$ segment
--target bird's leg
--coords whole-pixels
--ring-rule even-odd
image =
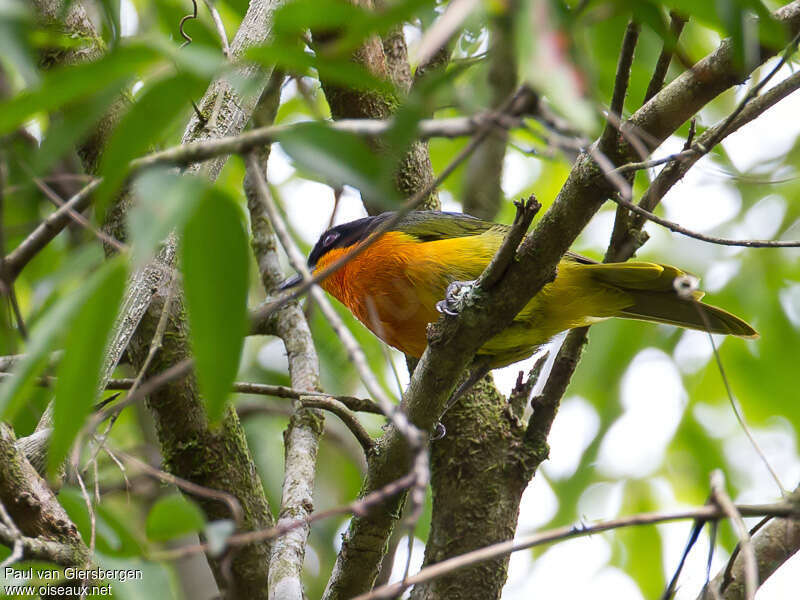
[[[441,420],[450,408],[478,382],[490,371],[489,358],[483,358],[475,361],[468,377],[461,383],[448,400],[438,422],[436,423],[432,440],[437,440],[443,438],[446,434],[446,429]]]
[[[474,287],[477,282],[473,281],[454,281],[449,284],[446,290],[445,299],[437,302],[436,307],[437,311],[443,314],[451,316],[456,316],[464,308],[466,299]]]

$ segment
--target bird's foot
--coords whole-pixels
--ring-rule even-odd
[[[437,311],[445,315],[454,316],[458,315],[464,307],[468,296],[474,287],[476,282],[474,281],[454,281],[448,285],[446,290],[445,299],[437,302],[436,307]]]

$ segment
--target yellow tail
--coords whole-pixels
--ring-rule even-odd
[[[701,303],[702,292],[694,292],[694,299],[685,299],[679,296],[674,287],[675,278],[686,274],[675,267],[652,263],[633,262],[631,263],[592,264],[585,267],[596,281],[623,291],[633,300],[633,304],[616,311],[614,316],[625,318],[664,323],[694,329],[749,338],[758,338],[758,333],[748,323],[736,316],[718,307]]]

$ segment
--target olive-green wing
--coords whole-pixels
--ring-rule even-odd
[[[424,242],[479,235],[491,230],[496,231],[503,236],[510,226],[485,221],[462,213],[435,211],[414,211],[405,216],[393,229],[413,236]]]

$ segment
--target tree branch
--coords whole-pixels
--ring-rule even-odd
[[[796,516],[775,518],[760,529],[752,538],[752,547],[755,555],[759,582],[764,582],[800,549],[800,520]],[[745,572],[747,559],[742,552],[736,552],[729,563],[700,594],[697,600],[711,600],[717,598],[721,600],[745,600],[746,579]],[[786,500],[796,506],[800,499],[796,491]],[[717,590],[716,596],[712,590]],[[740,507],[739,512],[743,514]]]
[[[248,530],[272,525],[270,510],[245,439],[244,432],[232,407],[228,407],[220,426],[211,428],[193,376],[167,382],[148,397],[148,406],[153,414],[166,470],[204,487],[227,490],[237,497],[243,508],[243,527]],[[106,366],[112,369],[127,346],[135,368],[140,369],[143,364],[169,291],[169,284],[160,274],[166,266],[168,273],[174,265],[176,238],[170,235],[157,262],[137,274],[129,289]],[[250,545],[234,554],[223,568],[222,557],[207,556],[216,580],[225,594],[232,597],[266,598],[269,566],[269,549],[267,543]],[[210,110],[218,104],[218,117],[213,125],[200,123],[196,115],[192,117],[184,133],[183,142],[240,134],[254,110],[259,95],[240,98],[223,77],[212,84],[200,104],[201,109]],[[182,294],[178,293],[171,305],[164,343],[148,369],[149,376],[165,371],[187,359],[190,353]],[[270,34],[277,0],[252,0],[231,45],[232,53],[239,57],[246,48],[266,40]],[[252,81],[263,90],[270,75],[251,63],[237,65],[237,75]],[[228,517],[219,503],[197,498],[209,520]],[[117,203],[110,225],[122,231],[128,203],[124,201]],[[226,161],[220,158],[204,165],[203,171],[213,181]]]
[[[324,415],[301,397],[293,405],[293,411],[284,435],[285,462],[281,504],[277,522],[278,526],[288,521],[307,520],[313,509],[313,492],[319,439],[324,429]],[[273,220],[265,195],[269,193],[266,187],[265,176],[269,151],[267,146],[258,157],[251,153],[246,164],[245,189],[253,234],[253,247],[260,269],[262,282],[267,293],[273,292],[282,280]],[[310,392],[319,392],[319,363],[307,321],[297,302],[292,302],[283,307],[276,315],[275,332],[282,340],[287,353],[291,381],[294,388]],[[268,584],[269,595],[274,598],[303,599],[302,571],[310,527],[306,525],[295,529],[274,541],[271,548]],[[273,73],[270,82],[260,100],[256,111],[261,121],[271,123],[278,109],[283,73]]]
[[[360,595],[352,600],[373,600],[393,598],[400,595],[407,587],[435,579],[473,565],[518,551],[558,541],[593,535],[602,532],[625,527],[648,525],[690,519],[716,520],[727,516],[725,511],[714,505],[707,505],[693,509],[673,512],[643,513],[615,519],[587,526],[582,524],[562,527],[483,547],[478,550],[448,559],[423,569],[403,582],[388,585]],[[750,506],[737,506],[738,511],[744,516],[778,515],[792,517],[784,520],[789,521],[800,537],[800,525],[797,521],[798,510],[796,504],[782,502],[772,505]]]
[[[285,124],[259,127],[241,134],[201,141],[190,142],[162,150],[132,161],[130,171],[135,172],[157,165],[167,165],[184,166],[217,157],[233,154],[243,154],[275,141],[282,136],[303,124]],[[488,111],[469,117],[459,117],[443,119],[424,119],[419,122],[417,131],[419,139],[424,140],[433,137],[453,138],[470,136],[488,125],[504,127],[518,126],[520,122],[518,118],[507,116],[503,119],[498,119],[496,111]],[[389,132],[394,125],[392,118],[360,118],[358,119],[343,119],[326,124],[334,130],[360,135],[368,139],[377,138]],[[423,183],[430,185],[426,178]]]
[[[66,566],[84,566],[90,563],[91,558],[89,549],[82,540],[76,527],[62,507],[49,487],[27,460],[17,444],[12,432],[6,424],[0,424],[0,501],[16,528],[16,532],[6,524],[0,525],[0,542],[12,547],[17,543],[22,543],[23,559],[42,559]]]
[[[484,340],[505,328],[519,311],[553,276],[558,261],[603,202],[616,191],[588,153],[579,157],[558,197],[533,232],[525,240],[501,281],[492,289],[481,293],[457,318],[440,319],[431,329],[428,346],[413,374],[403,407],[418,427],[429,430],[439,417],[457,379]],[[622,125],[622,131],[631,130],[647,137],[647,143],[653,148],[699,108],[742,77],[733,69],[733,53],[729,41],[724,41],[718,49],[689,72],[676,79]],[[777,12],[777,18],[796,30],[800,27],[800,2],[795,2]],[[381,448],[385,456],[394,454],[394,444],[402,444],[402,439],[390,428],[385,437],[386,445]],[[615,148],[596,143],[597,150],[605,155],[614,152]],[[379,518],[363,530],[374,535]],[[620,163],[630,157],[618,156]]]

